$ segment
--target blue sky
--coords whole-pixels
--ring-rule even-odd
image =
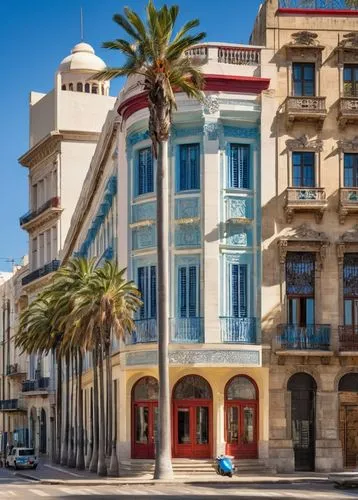
[[[111,20],[114,13],[121,12],[126,5],[141,13],[147,0],[19,0],[15,2],[0,1],[0,16],[2,23],[0,34],[0,63],[2,79],[0,77],[0,148],[1,152],[0,167],[0,270],[8,270],[12,266],[4,259],[13,257],[17,262],[27,251],[27,233],[20,229],[18,220],[28,209],[27,169],[19,166],[17,158],[28,149],[28,130],[29,122],[28,97],[31,90],[47,92],[53,88],[54,74],[59,63],[80,39],[80,6],[84,13],[84,40],[94,46],[96,53],[110,65],[118,65],[118,54],[101,48],[101,42],[122,36],[119,27]],[[207,32],[207,41],[218,41],[246,44],[261,0],[165,0],[156,0],[156,5],[178,3],[181,14],[179,24],[189,19],[199,17],[202,30]],[[111,95],[117,95],[121,82],[112,82]]]

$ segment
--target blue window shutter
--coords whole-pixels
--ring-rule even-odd
[[[180,145],[179,150],[179,190],[182,191],[189,190],[200,189],[200,153],[199,144],[187,144],[185,145]]]
[[[231,145],[230,152],[230,158],[229,179],[229,187],[235,188],[239,187],[239,183],[238,181],[239,177],[238,164],[238,149],[236,145]]]
[[[228,183],[229,187],[234,188],[240,188],[249,189],[250,179],[250,148],[248,145],[232,144],[230,146],[229,168],[228,177]]]
[[[152,150],[149,148],[147,150],[147,170],[146,175],[147,191],[148,193],[153,192],[154,192],[154,178],[153,161]]]
[[[231,264],[231,269],[231,316],[236,318],[239,317],[239,265],[235,264]]]
[[[137,181],[136,195],[140,195],[153,192],[154,190],[154,177],[153,160],[151,148],[146,148],[138,151],[138,159],[137,176],[136,183]]]
[[[189,300],[188,317],[197,317],[199,308],[198,301],[198,295],[197,291],[198,283],[198,266],[189,266],[188,270],[189,278],[189,291],[188,289],[189,296]]]
[[[138,288],[141,293],[141,296],[143,303],[142,307],[140,308],[139,315],[140,319],[144,319],[145,317],[145,268],[140,266],[137,270],[137,282]]]
[[[151,266],[150,269],[150,318],[155,318],[157,317],[157,313],[156,286],[156,266]]]
[[[179,313],[180,317],[187,317],[187,268],[185,267],[179,267],[178,271],[179,293],[179,299],[178,303],[179,307]]]
[[[245,264],[239,266],[239,300],[240,304],[239,309],[239,317],[244,318],[248,317],[247,316],[247,265]]]
[[[181,191],[186,190],[188,189],[187,184],[187,177],[186,179],[187,171],[186,151],[186,147],[183,145],[181,146],[180,147],[180,177],[179,190]]]

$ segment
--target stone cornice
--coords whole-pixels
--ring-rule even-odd
[[[57,152],[58,152],[58,146],[61,141],[72,141],[95,142],[97,141],[100,134],[97,132],[89,132],[65,130],[63,131],[53,131],[45,137],[39,142],[18,159],[19,163],[23,166],[28,168],[32,168],[41,162],[46,158]]]

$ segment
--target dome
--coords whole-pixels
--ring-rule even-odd
[[[106,64],[102,59],[95,55],[95,52],[92,46],[86,43],[82,42],[74,46],[70,54],[62,60],[59,66],[58,71],[62,73],[65,72],[77,71],[86,72],[96,72],[104,70],[106,68]]]

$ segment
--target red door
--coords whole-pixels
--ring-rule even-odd
[[[257,458],[258,454],[257,445],[257,403],[252,401],[234,401],[230,402],[226,402],[225,408],[226,414],[226,453],[233,456],[238,459],[242,458],[253,459]]]
[[[173,438],[174,446],[174,456],[178,458],[210,458],[212,454],[212,402],[200,400],[194,401],[174,401],[174,434]]]
[[[145,402],[134,402],[132,408],[132,428],[133,432],[132,439],[132,458],[139,459],[155,459],[155,447],[157,428],[158,406],[157,402]]]

